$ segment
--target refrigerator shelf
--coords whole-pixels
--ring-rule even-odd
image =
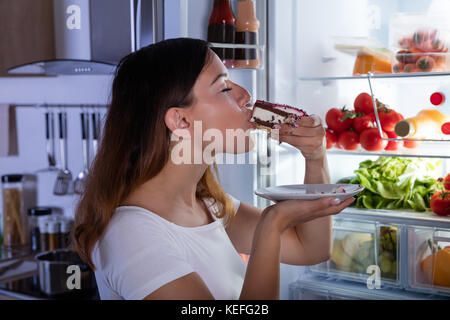
[[[297,280],[289,285],[290,299],[295,300],[382,300],[433,300],[444,299],[440,296],[431,294],[406,292],[404,290],[393,288],[384,288],[380,290],[367,288],[365,284],[357,284],[352,282],[325,276],[309,275]]]
[[[349,207],[339,214],[339,217],[348,218],[361,221],[377,221],[381,223],[390,223],[401,224],[409,226],[433,227],[440,228],[446,228],[450,229],[450,217],[445,217],[439,216],[431,212],[416,212],[412,210],[395,210],[373,209],[362,209],[354,207]]]
[[[360,148],[354,151],[350,151],[342,149],[337,149],[335,148],[327,150],[328,153],[332,155],[341,155],[364,156],[383,156],[404,157],[437,158],[450,158],[450,141],[423,141],[421,145],[415,149],[410,149],[404,148],[397,151],[386,151],[386,150],[374,152],[370,152]]]
[[[450,72],[422,72],[420,73],[412,73],[390,74],[375,74],[369,75],[369,74],[354,76],[349,75],[347,76],[311,77],[299,77],[298,80],[301,81],[321,81],[327,83],[332,81],[347,80],[366,80],[366,82],[369,78],[376,79],[390,79],[397,80],[395,79],[416,78],[424,78],[443,77],[450,76]]]

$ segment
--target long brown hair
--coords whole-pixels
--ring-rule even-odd
[[[91,254],[96,242],[101,238],[117,207],[138,187],[158,174],[169,160],[170,131],[165,124],[164,117],[170,107],[187,107],[193,102],[192,89],[199,75],[210,60],[211,55],[208,43],[198,39],[181,38],[167,40],[148,46],[128,55],[121,60],[117,68],[112,87],[112,95],[99,149],[90,171],[84,192],[78,204],[75,215],[74,246],[82,259],[86,261],[95,269],[91,258]],[[216,179],[209,167],[197,185],[197,197],[214,199],[219,209],[215,215],[219,218],[224,218],[225,224],[229,222],[234,212],[233,204]]]

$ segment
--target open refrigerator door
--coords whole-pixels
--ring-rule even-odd
[[[450,172],[450,137],[445,131],[445,123],[449,121],[450,111],[445,99],[450,92],[450,70],[447,65],[448,22],[441,18],[449,13],[450,1],[388,1],[378,0],[313,1],[299,0],[273,4],[269,9],[270,74],[269,95],[272,100],[302,108],[310,114],[318,114],[333,137],[327,153],[332,183],[360,183],[367,189],[357,197],[356,204],[334,218],[333,233],[333,249],[329,260],[313,267],[281,266],[281,299],[314,298],[314,295],[298,295],[298,287],[323,287],[329,291],[342,289],[346,299],[376,299],[380,297],[402,299],[449,298],[450,286],[445,282],[450,272],[450,263],[446,264],[450,218],[439,216],[431,211],[430,200],[432,195],[443,188],[438,179]],[[304,162],[297,150],[282,143],[278,148],[280,156],[273,185],[285,185],[302,183],[304,176]],[[343,129],[335,128],[328,115],[333,108],[351,118],[349,126]],[[369,284],[372,276],[379,276],[381,283],[379,289],[369,290]],[[372,114],[367,128],[358,127],[356,118],[361,118]],[[362,98],[366,98],[368,109],[360,108]],[[375,170],[383,162],[379,180]],[[345,135],[357,137],[351,145]],[[376,141],[369,140],[372,134],[379,137]],[[396,115],[397,119],[386,119],[388,115]],[[407,126],[406,134],[402,132],[401,126]],[[396,171],[388,180],[384,180],[391,172]]]
[[[403,40],[425,35],[419,33],[422,26],[406,24],[408,32],[393,32],[394,24],[407,12],[428,12],[433,1],[342,0],[338,2],[330,0],[317,1],[297,0],[271,1],[256,1],[256,15],[260,23],[258,48],[263,62],[257,69],[228,69],[230,78],[248,90],[254,100],[261,99],[294,106],[321,117],[325,125],[327,112],[332,108],[353,110],[355,99],[362,93],[367,93],[374,116],[370,127],[380,134],[382,149],[374,150],[358,142],[354,151],[335,146],[327,151],[332,184],[347,177],[355,178],[355,172],[369,161],[375,162],[380,158],[410,159],[413,164],[423,158],[439,162],[431,178],[435,181],[450,170],[450,136],[442,135],[421,141],[413,137],[385,136],[381,112],[393,110],[407,120],[416,117],[424,109],[437,109],[429,98],[435,93],[447,93],[446,88],[450,89],[450,70],[445,69],[447,57],[441,44],[436,44],[435,53],[425,55],[432,58],[441,57],[439,70],[430,67],[430,59],[415,64],[423,69],[405,72],[405,54],[401,50],[413,49],[410,43],[406,49],[399,44]],[[321,277],[322,285],[334,287],[327,279],[333,279],[338,283],[348,281],[352,285],[367,290],[368,266],[380,267],[381,291],[365,295],[368,299],[380,297],[388,290],[393,298],[404,299],[420,298],[420,294],[412,293],[418,287],[411,283],[412,275],[410,246],[411,228],[430,228],[434,232],[450,229],[450,219],[433,215],[429,208],[429,200],[416,200],[422,204],[417,206],[412,199],[414,192],[409,192],[410,198],[397,199],[397,208],[373,195],[358,202],[363,204],[378,199],[374,207],[351,207],[334,220],[334,250],[331,259],[318,266],[310,267],[281,265],[280,299],[296,299],[291,290],[304,276]],[[270,205],[269,201],[254,195],[254,190],[271,186],[303,183],[304,175],[304,160],[296,149],[285,144],[274,144],[265,132],[259,132],[256,139],[257,149],[245,156],[225,157],[218,166],[220,181],[226,191],[240,200],[263,208]],[[188,37],[207,39],[208,23],[214,0],[178,0],[165,2],[165,38]],[[423,298],[446,293],[446,290],[435,290],[432,280]],[[240,49],[239,45],[214,43],[217,48]],[[358,256],[358,250],[362,250],[368,245],[366,257]],[[436,259],[432,258],[430,270],[434,270]],[[349,299],[362,297],[357,294],[345,296]],[[422,58],[408,53],[407,59]],[[396,146],[391,150],[383,150],[389,144]],[[237,1],[231,1],[232,7],[237,8]],[[402,69],[397,68],[399,63],[403,63]]]

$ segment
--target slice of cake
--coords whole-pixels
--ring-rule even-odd
[[[253,108],[253,112],[252,117],[250,121],[256,123],[259,127],[271,129],[274,125],[279,124],[293,124],[299,119],[308,115],[305,111],[285,105],[283,105],[257,100]]]

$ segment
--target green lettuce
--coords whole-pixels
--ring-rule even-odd
[[[341,179],[338,183],[344,183],[359,184],[365,187],[364,191],[358,194],[355,204],[357,208],[380,209],[390,209],[394,210],[403,209],[412,209],[419,212],[429,210],[431,197],[436,191],[444,189],[442,183],[432,177],[440,174],[441,160],[437,159],[408,158],[392,157],[381,157],[375,161],[369,160],[360,163],[359,168],[355,171],[356,177],[351,178]]]

